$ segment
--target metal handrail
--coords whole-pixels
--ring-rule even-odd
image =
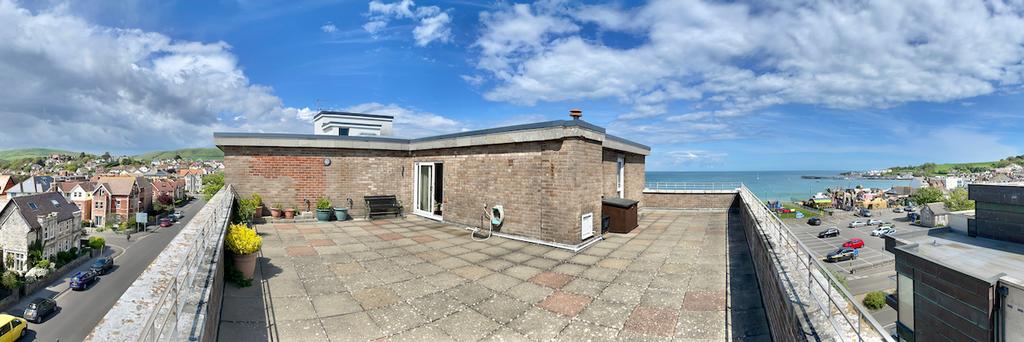
[[[209,239],[210,235],[216,227],[219,233],[226,228],[229,218],[218,203],[214,203],[212,209],[214,214],[209,216],[202,222],[195,222],[201,224],[199,233],[195,235],[185,254],[185,260],[176,267],[173,279],[167,290],[161,293],[145,323],[137,341],[181,340],[178,320],[185,311],[185,305],[190,302],[181,296],[188,296],[192,291],[182,292],[183,287],[190,290],[200,267],[201,254],[214,244],[222,243],[223,239]],[[223,196],[233,191],[228,184],[217,197],[219,201],[224,202]],[[232,201],[234,196],[228,196]]]
[[[645,184],[646,190],[737,190],[744,185],[740,182],[648,182]]]
[[[762,202],[745,186],[740,186],[740,197],[747,203],[747,207],[759,222],[767,223],[761,227],[770,227],[774,229],[778,239],[791,252],[798,256],[796,260],[808,271],[808,284],[813,283],[828,296],[828,304],[823,303],[815,297],[808,287],[808,294],[816,303],[820,311],[828,310],[828,319],[833,329],[841,339],[845,340],[843,331],[837,326],[832,314],[832,306],[841,314],[843,320],[850,329],[856,333],[858,341],[864,341],[864,333],[860,321],[866,321],[871,329],[886,341],[893,341],[891,337],[886,334],[884,329],[868,312],[828,270],[821,261],[814,258],[808,247],[802,243],[781,219],[770,211],[766,205]],[[845,304],[852,305],[858,317],[856,324],[852,322],[846,311],[848,305],[841,305],[831,294],[833,287],[843,297]],[[767,244],[778,264],[782,265],[781,254],[787,251],[775,251],[776,244]],[[816,269],[827,281],[823,282],[811,272]],[[754,212],[754,208],[761,211],[760,215]],[[771,237],[765,232],[766,237],[771,242]],[[801,253],[807,257],[800,257]]]

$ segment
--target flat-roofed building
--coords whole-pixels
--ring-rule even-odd
[[[394,195],[403,203],[407,212],[435,220],[477,227],[483,224],[481,218],[497,205],[505,211],[500,234],[578,249],[600,234],[602,197],[617,197],[641,200],[644,187],[644,163],[650,147],[605,133],[605,129],[580,120],[557,120],[412,139],[256,133],[215,133],[215,144],[225,152],[225,182],[232,184],[241,196],[259,193],[265,202],[310,212],[318,198],[326,198],[338,205],[347,205],[350,198],[353,202],[351,215],[366,215],[365,196]]]
[[[971,184],[969,188],[970,198],[977,200],[977,216],[969,221],[968,230],[941,228],[886,236],[886,249],[895,255],[897,278],[897,290],[895,304],[897,311],[897,330],[901,341],[1023,341],[1024,335],[1024,248],[1022,232],[1005,229],[991,229],[1008,226],[1002,223],[1007,217],[1003,216],[1017,211],[1024,212],[1024,186]],[[990,207],[1000,201],[997,213]]]
[[[392,136],[392,130],[393,116],[383,115],[328,111],[320,111],[314,118],[314,134],[319,135],[346,136]]]

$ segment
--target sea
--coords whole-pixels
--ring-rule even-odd
[[[815,194],[830,188],[853,188],[858,185],[868,188],[881,188],[885,189],[895,186],[908,186],[912,184],[910,180],[839,179],[806,179],[801,176],[836,177],[845,171],[703,171],[699,172],[653,171],[646,172],[646,182],[650,183],[657,182],[742,182],[762,200],[779,200],[783,201],[804,200]]]

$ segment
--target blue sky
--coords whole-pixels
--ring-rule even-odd
[[[0,120],[17,129],[0,129],[0,148],[47,147],[124,153],[211,145],[213,131],[310,132],[309,118],[318,107],[395,115],[397,135],[417,136],[544,120],[566,119],[568,108],[583,108],[584,119],[607,128],[609,132],[652,146],[648,170],[732,170],[867,169],[927,162],[987,161],[1024,153],[1024,112],[1024,28],[1021,5],[992,2],[805,2],[798,6],[789,1],[734,2],[688,1],[585,2],[369,1],[78,1],[0,2],[0,22],[13,23],[0,29],[0,85]]]

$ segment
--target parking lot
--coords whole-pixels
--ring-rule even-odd
[[[845,273],[855,273],[862,270],[885,268],[882,266],[894,263],[894,255],[884,250],[884,238],[871,236],[871,232],[878,227],[876,225],[848,228],[849,223],[855,220],[866,221],[870,218],[854,216],[852,212],[837,210],[831,216],[827,214],[821,216],[823,223],[819,226],[810,226],[807,222],[807,218],[799,219],[784,219],[788,226],[801,241],[820,259],[824,259],[827,254],[842,247],[843,243],[853,238],[860,238],[865,242],[865,246],[861,248],[856,259],[828,264],[834,271]],[[907,221],[905,213],[894,213],[891,208],[871,210],[873,215],[870,219],[879,219],[893,224],[897,233],[925,229],[929,228],[912,225]],[[838,237],[818,238],[816,234],[830,227],[836,227],[841,231]]]

